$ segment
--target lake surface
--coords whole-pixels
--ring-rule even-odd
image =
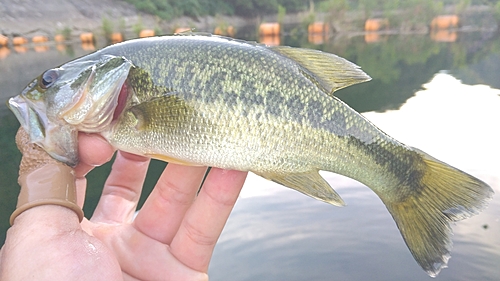
[[[343,56],[359,65],[374,79],[370,82],[353,86],[338,92],[339,97],[398,140],[425,151],[433,156],[481,179],[493,187],[496,193],[488,208],[479,215],[454,225],[454,246],[448,268],[442,271],[436,280],[499,280],[500,275],[500,147],[499,125],[500,121],[500,39],[498,34],[488,32],[460,33],[448,38],[425,35],[398,35],[373,37],[365,36],[343,36],[325,40],[290,32],[291,35],[273,40],[281,44],[319,49]],[[380,200],[370,189],[355,181],[335,174],[325,172],[321,173],[347,203],[347,207],[339,208],[323,203],[253,175],[249,176],[241,195],[216,248],[209,271],[212,280],[431,280],[413,259],[390,215]],[[18,192],[17,174],[20,155],[14,143],[14,136],[19,124],[4,104],[8,96],[17,95],[30,80],[45,70],[88,52],[80,46],[50,47],[39,53],[32,48],[22,52],[11,50],[0,58],[0,243],[4,241],[10,215],[14,209]],[[108,164],[89,174],[89,186],[84,211],[90,217],[100,195],[101,187],[109,171]],[[147,180],[145,196],[151,189],[165,164],[154,160]]]

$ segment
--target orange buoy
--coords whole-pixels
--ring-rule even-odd
[[[148,37],[155,36],[155,31],[151,29],[143,29],[145,30],[141,30],[139,34],[139,37],[142,38]]]
[[[222,27],[218,26],[214,29],[214,34],[217,35],[227,36],[234,37],[235,35],[235,30],[233,26]]]
[[[325,23],[321,22],[315,22],[308,25],[308,33],[311,34],[328,34],[329,32],[329,25]]]
[[[185,27],[179,27],[175,29],[174,34],[185,32],[193,30],[191,29],[193,28]]]
[[[308,27],[308,42],[309,42],[316,45],[322,44],[326,41],[325,40],[329,33],[329,25],[325,23],[321,22],[313,22],[315,23],[311,23]]]
[[[16,47],[17,46],[23,45],[28,43],[28,40],[26,38],[19,36],[13,38],[13,43]]]
[[[66,45],[64,44],[58,44],[57,43],[56,48],[59,52],[63,52],[66,51]]]
[[[112,33],[111,36],[111,42],[114,43],[118,43],[123,41],[123,37],[122,33]]]
[[[32,42],[35,43],[43,43],[48,41],[48,37],[47,36],[43,36],[39,35],[41,36],[35,36],[32,38]]]
[[[266,45],[271,46],[276,46],[280,45],[280,36],[278,35],[261,35],[259,38],[259,42]]]
[[[26,46],[22,45],[16,45],[15,44],[14,49],[17,53],[25,53],[29,50],[28,49]]]
[[[366,33],[365,34],[365,42],[368,43],[372,43],[379,42],[380,40],[380,34],[376,32],[368,32]]]
[[[10,49],[4,46],[0,46],[0,59],[3,59],[7,57],[10,53]]]
[[[259,27],[259,34],[262,36],[275,36],[280,34],[280,24],[278,23],[262,23]]]
[[[308,42],[315,45],[319,45],[324,43],[325,41],[325,34],[319,33],[309,33],[308,36]]]
[[[80,34],[80,39],[83,45],[84,42],[85,43],[92,43],[94,42],[94,38],[93,33],[88,32]]]
[[[8,37],[1,34],[0,35],[0,46],[7,46],[8,44]]]
[[[226,32],[228,36],[233,37],[236,35],[236,31],[234,27],[233,26],[229,26],[226,28]]]
[[[214,34],[217,35],[225,35],[225,33],[223,29],[224,28],[222,28],[218,26],[214,29]]]
[[[83,50],[88,51],[93,51],[95,50],[95,46],[93,42],[82,42],[82,44],[81,45]]]
[[[457,28],[459,25],[459,17],[456,15],[442,15],[435,17],[431,22],[431,29],[442,29]]]
[[[63,35],[59,34],[58,34],[56,35],[55,35],[54,39],[55,41],[60,43],[65,41],[65,39]]]
[[[388,29],[389,27],[389,20],[386,18],[374,18],[370,19],[367,19],[365,22],[365,31],[378,31],[384,29]]]
[[[440,30],[432,30],[430,34],[431,40],[438,42],[454,42],[457,40],[458,36],[456,31],[451,31],[446,29],[442,29]]]
[[[35,45],[34,48],[35,52],[45,52],[49,50],[49,47],[46,45]]]

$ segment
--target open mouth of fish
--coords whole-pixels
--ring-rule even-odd
[[[78,131],[93,133],[100,132],[109,127],[113,120],[117,119],[124,108],[128,97],[128,90],[126,79],[130,68],[132,64],[124,58],[109,56],[87,68],[87,72],[83,72],[78,75],[71,74],[72,66],[56,69],[59,81],[55,81],[58,92],[67,92],[70,98],[63,103],[54,98],[47,103],[50,92],[42,92],[39,88],[40,79],[43,79],[43,75],[36,79],[19,95],[9,99],[7,105],[14,113],[24,129],[29,133],[31,142],[40,146],[56,159],[74,167],[78,162],[77,135]],[[111,61],[118,61],[119,67],[109,70],[101,68]],[[72,80],[65,77],[71,75]]]

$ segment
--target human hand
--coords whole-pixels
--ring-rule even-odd
[[[8,231],[6,242],[0,253],[0,280],[195,280],[208,280],[207,272],[210,259],[216,242],[235,203],[246,176],[245,172],[223,170],[215,168],[211,170],[198,196],[197,192],[207,167],[192,167],[169,164],[161,176],[156,186],[135,219],[134,215],[150,159],[118,151],[112,171],[106,182],[103,193],[91,219],[79,222],[78,217],[71,209],[56,205],[43,205],[26,210],[17,217],[14,224]],[[94,167],[109,161],[114,151],[107,142],[97,135],[79,134],[80,164],[75,168],[78,204],[82,207],[86,188],[85,175]]]

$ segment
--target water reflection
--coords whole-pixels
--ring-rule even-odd
[[[413,260],[389,214],[381,202],[369,189],[354,181],[334,174],[324,173],[326,178],[345,200],[349,206],[342,208],[337,208],[320,203],[256,177],[250,177],[216,249],[210,271],[211,280],[425,280],[429,279]],[[498,145],[500,138],[495,129],[500,119],[500,91],[483,85],[465,85],[449,74],[439,73],[399,109],[382,113],[370,112],[363,114],[389,134],[410,145],[418,147],[434,156],[482,179],[492,186],[496,193],[500,193],[500,149]],[[487,210],[475,217],[458,223],[454,226],[454,247],[448,269],[442,270],[439,280],[497,280],[500,273],[500,203],[496,198]]]
[[[336,208],[311,199],[254,176],[250,177],[244,188],[240,199],[217,246],[210,269],[211,280],[378,280],[386,280],[425,280],[429,279],[413,260],[389,214],[381,202],[369,189],[354,181],[334,174],[322,173],[349,205],[344,208]],[[495,129],[500,119],[500,90],[481,85],[465,85],[449,74],[439,73],[399,109],[382,113],[370,112],[363,114],[385,131],[403,142],[420,148],[442,160],[484,180],[500,194],[500,149],[498,145],[500,138]],[[454,227],[454,247],[448,269],[442,271],[438,280],[496,280],[500,273],[498,266],[500,259],[500,203],[496,198],[485,212],[471,219],[457,223]]]
[[[442,270],[438,280],[496,280],[500,273],[500,202],[499,153],[497,132],[500,110],[500,86],[498,78],[500,62],[500,40],[489,33],[460,34],[456,43],[440,43],[432,41],[429,36],[389,36],[380,41],[367,44],[364,37],[341,37],[329,40],[309,42],[307,36],[296,35],[279,38],[282,44],[315,48],[341,55],[357,63],[373,77],[373,81],[339,91],[338,96],[394,137],[478,177],[490,184],[497,194],[487,210],[478,216],[456,224],[450,269]],[[406,247],[392,219],[381,202],[369,189],[354,181],[331,173],[324,173],[325,177],[347,202],[348,207],[338,208],[319,202],[255,176],[250,176],[218,245],[210,269],[210,280],[430,280],[413,259]],[[23,54],[12,51],[0,58],[0,160],[9,159],[0,163],[0,243],[3,243],[9,215],[14,209],[18,191],[16,175],[20,156],[13,142],[18,123],[4,105],[7,97],[17,94],[31,79],[47,69],[88,52],[79,46],[53,47],[41,54],[29,50]],[[109,165],[98,169],[90,175],[85,211],[89,217],[100,195],[100,189],[110,169]],[[155,161],[143,196],[148,194],[164,164]]]

